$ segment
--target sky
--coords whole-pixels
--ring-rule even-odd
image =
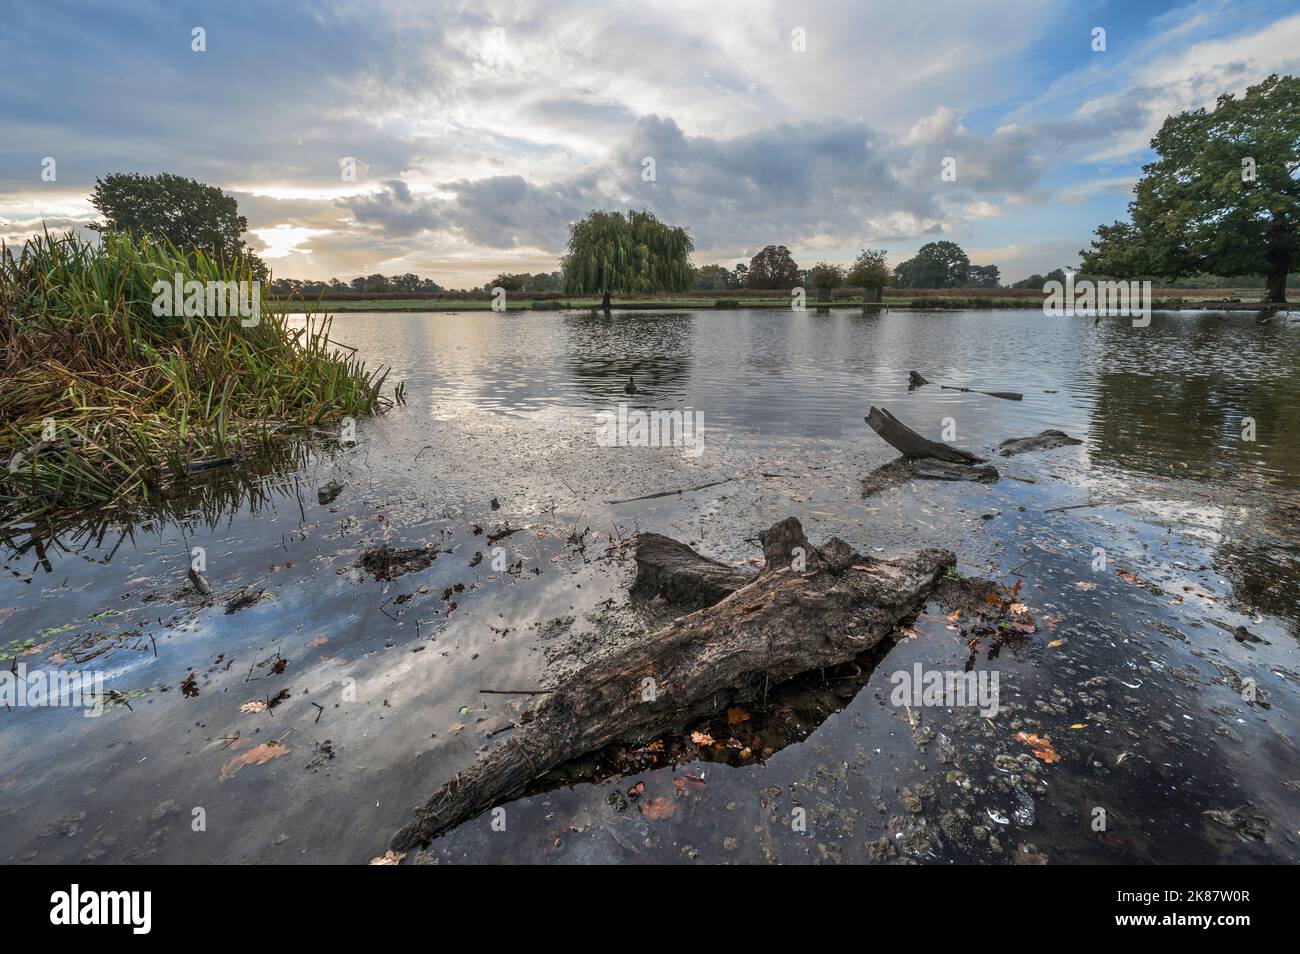
[[[1202,0],[1186,4],[1123,0],[940,0],[816,2],[609,0],[263,2],[0,0],[0,239],[12,244],[42,230],[82,230],[97,217],[88,200],[96,178],[115,172],[176,173],[219,186],[237,198],[251,241],[277,277],[321,279],[414,272],[447,287],[478,287],[500,272],[556,270],[571,224],[592,209],[644,208],[692,233],[696,265],[745,261],[767,244],[786,244],[800,264],[851,261],[860,248],[885,248],[893,265],[930,240],[955,240],[976,264],[998,264],[1004,283],[1075,263],[1097,225],[1122,219],[1156,129],[1170,113],[1202,107],[1275,73],[1300,73],[1300,6],[1292,0]]]

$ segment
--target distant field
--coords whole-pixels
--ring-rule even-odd
[[[1044,299],[1039,289],[886,289],[883,303],[892,307],[947,308],[1015,308],[1034,307]],[[790,299],[788,291],[749,293],[739,296],[716,292],[696,292],[628,299],[614,298],[613,309],[658,309],[671,308],[696,309],[716,307],[743,308],[789,308]],[[491,310],[490,297],[474,298],[402,297],[392,294],[373,298],[325,298],[323,309],[334,312],[367,311],[430,311],[451,312]],[[1259,303],[1263,289],[1154,289],[1156,307],[1226,302],[1235,298],[1243,304]],[[598,307],[597,299],[581,296],[574,297],[514,298],[507,296],[507,311],[582,309]],[[840,292],[825,302],[811,296],[806,299],[806,307],[853,307],[862,305],[862,296]],[[304,312],[316,308],[315,299],[285,301],[287,311]]]

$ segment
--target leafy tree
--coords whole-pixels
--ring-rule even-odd
[[[891,281],[891,272],[887,264],[885,249],[869,250],[863,249],[859,254],[844,276],[844,282],[848,287],[864,289],[864,299],[870,298],[879,302],[883,288]]]
[[[563,277],[560,271],[548,273],[539,273],[527,275],[524,284],[524,292],[532,294],[538,294],[558,292],[562,291],[563,285]]]
[[[748,263],[741,262],[736,265],[732,273],[732,280],[729,287],[733,289],[740,289],[748,287],[748,274],[749,268]]]
[[[831,265],[824,262],[818,262],[808,272],[806,279],[808,285],[817,291],[819,300],[828,300],[831,296],[831,292],[844,284],[844,269],[837,265]]]
[[[168,240],[183,252],[199,252],[229,267],[239,260],[248,262],[259,280],[267,275],[266,265],[248,247],[242,236],[247,230],[247,219],[238,214],[237,201],[216,187],[171,174],[147,175],[117,173],[98,180],[90,200],[105,220],[89,227],[101,232],[131,232],[138,236]]]
[[[1026,278],[1013,283],[1010,287],[1014,289],[1042,289],[1048,281],[1057,281],[1064,284],[1066,276],[1063,269],[1057,268],[1044,275],[1036,273],[1032,274]]]
[[[1231,94],[1220,95],[1214,110],[1199,109],[1167,117],[1151,144],[1159,158],[1145,166],[1129,209],[1133,222],[1099,227],[1089,249],[1081,251],[1084,272],[1126,279],[1152,274],[1171,279],[1201,271],[1227,276],[1263,274],[1266,278],[1265,302],[1285,302],[1287,275],[1300,250],[1300,77],[1272,75],[1237,98]]]
[[[709,291],[721,291],[734,287],[734,279],[731,273],[723,266],[713,264],[703,266],[697,270],[694,285],[694,290]]]
[[[926,243],[918,251],[916,256],[900,264],[894,271],[894,284],[899,287],[933,289],[962,287],[966,283],[970,266],[969,258],[959,245],[950,241]]]
[[[356,292],[366,292],[367,280],[364,276],[359,276],[349,281],[349,287]]]
[[[755,289],[789,289],[796,286],[800,279],[799,270],[788,249],[784,246],[769,245],[752,257],[747,270],[746,286]]]
[[[565,293],[602,293],[602,308],[609,310],[611,292],[629,294],[687,290],[691,278],[689,256],[694,244],[685,229],[662,223],[647,211],[594,211],[572,226],[566,254],[562,262]]]
[[[993,289],[1000,288],[1000,269],[995,265],[982,266],[978,265],[971,265],[968,272],[966,287],[972,288]]]
[[[522,291],[526,282],[531,276],[526,273],[517,274],[501,273],[483,286],[483,290],[490,293],[496,287],[501,287],[508,293],[516,293]]]

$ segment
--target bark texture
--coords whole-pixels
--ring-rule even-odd
[[[669,602],[690,609],[698,609],[713,605],[753,580],[756,575],[710,559],[699,554],[683,543],[656,533],[642,533],[637,539],[636,559],[637,573],[631,592],[633,596],[651,599],[660,595]]]

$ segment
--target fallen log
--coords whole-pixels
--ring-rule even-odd
[[[973,464],[984,463],[986,459],[941,442],[931,441],[901,423],[889,411],[872,406],[864,420],[888,443],[909,459],[922,459],[927,458],[961,464]]]
[[[999,480],[999,473],[995,467],[985,464],[960,464],[929,458],[911,459],[899,457],[875,469],[862,479],[861,490],[863,496],[870,496],[915,480],[965,481],[990,483]]]
[[[670,603],[692,609],[700,609],[714,604],[752,581],[756,575],[702,556],[683,543],[656,533],[641,533],[637,539],[636,556],[637,572],[631,591],[633,596],[650,599],[661,597]]]
[[[759,576],[715,605],[696,612],[583,669],[539,702],[523,729],[442,787],[391,842],[398,852],[423,844],[525,789],[528,784],[563,763],[617,741],[645,743],[731,705],[761,698],[769,688],[807,671],[851,660],[890,636],[902,620],[921,609],[938,581],[956,560],[950,551],[923,550],[911,558],[887,561],[860,554],[835,537],[818,549],[809,544],[798,521],[789,517],[762,535],[767,563]]]
[[[1059,430],[1048,429],[1041,432],[1037,435],[1028,437],[1008,439],[999,444],[999,451],[1002,456],[1011,456],[1023,453],[1052,449],[1057,447],[1083,444],[1082,440],[1070,436],[1064,432]]]

